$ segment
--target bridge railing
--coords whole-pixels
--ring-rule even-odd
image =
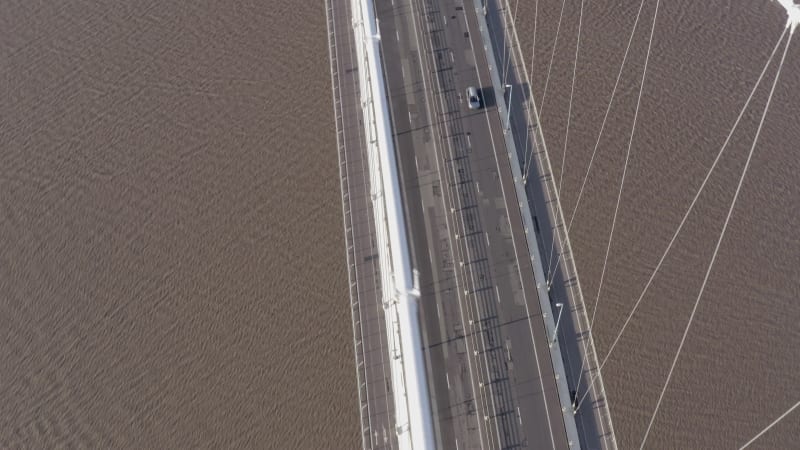
[[[513,134],[514,130],[513,122],[520,112],[516,111],[513,118],[509,110],[512,105],[512,99],[506,99],[506,94],[510,96],[515,94],[513,85],[507,92],[505,75],[510,69],[506,67],[506,60],[499,60],[495,52],[495,45],[503,49],[509,64],[513,61],[512,69],[516,71],[528,81],[528,75],[523,63],[524,59],[522,55],[513,21],[508,18],[508,3],[503,0],[497,0],[487,3],[488,0],[472,0],[478,16],[479,28],[486,46],[487,58],[500,116],[507,135],[505,142],[514,180],[514,184],[524,225],[530,258],[533,268],[547,336],[552,344],[550,354],[556,376],[562,414],[571,448],[579,448],[580,444],[566,371],[551,306],[548,278],[543,266],[543,261],[538,242],[541,237],[531,209],[527,186],[527,179],[520,164],[519,154]],[[496,39],[492,38],[486,16],[490,7],[500,10],[503,23],[503,30],[492,30]],[[536,127],[530,137],[544,150],[544,140],[538,125],[538,115],[526,116],[526,122],[529,127]],[[552,196],[555,192],[556,216],[561,214],[554,182],[551,177],[546,191]],[[538,152],[543,160],[538,163],[550,169],[550,165],[546,150]],[[536,110],[532,93],[528,92],[528,100],[533,106],[534,114]],[[521,95],[522,83],[517,83],[516,96]],[[578,299],[583,305],[583,296],[578,288]],[[577,283],[577,275],[573,266],[571,271]],[[566,238],[566,248],[570,255],[568,238]],[[593,340],[589,350],[594,354]],[[610,428],[610,417],[607,418]]]
[[[365,132],[373,209],[379,258],[382,291],[391,368],[397,439],[400,448],[425,450],[434,448],[433,422],[426,375],[418,310],[419,291],[412,268],[397,164],[381,57],[379,29],[372,0],[351,0],[363,122]]]
[[[507,0],[491,0],[496,3],[503,22],[503,38],[508,48],[509,68],[503,67],[504,71],[514,70],[527,85],[527,101],[530,107],[516,113],[523,114],[534,146],[530,151],[537,155],[537,166],[546,171],[542,176],[547,202],[555,224],[555,250],[561,253],[560,264],[564,274],[563,280],[573,280],[570,287],[575,301],[577,302],[575,314],[577,316],[579,329],[586,333],[586,338],[581,341],[588,367],[599,368],[594,341],[590,328],[583,293],[575,264],[558,191],[544,137],[540,124],[540,119],[523,53],[516,30],[515,19],[512,15],[513,10]],[[617,444],[602,376],[598,375],[596,382],[599,392],[595,400],[603,399],[597,405],[603,425],[606,446],[616,450]],[[507,122],[506,127],[510,129],[513,125]],[[549,279],[552,284],[552,276],[545,274]],[[528,168],[533,165],[532,156]],[[552,268],[553,272],[559,268]],[[578,374],[579,378],[585,374]]]
[[[340,85],[340,79],[337,67],[339,57],[336,46],[336,39],[333,4],[331,0],[325,0],[329,47],[329,55],[331,66],[331,80],[336,130],[336,141],[339,160],[340,184],[342,195],[343,223],[345,234],[348,281],[348,285],[354,341],[354,351],[361,432],[362,448],[367,448],[371,438],[371,430],[369,417],[365,412],[368,408],[368,402],[366,362],[364,358],[364,351],[361,310],[358,295],[353,233],[353,223],[346,165],[344,134],[345,125],[342,115]]]

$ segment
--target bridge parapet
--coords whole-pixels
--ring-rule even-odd
[[[389,347],[396,424],[395,429],[400,449],[434,449],[433,423],[425,367],[418,309],[419,290],[412,267],[400,185],[389,111],[388,100],[381,60],[379,29],[372,0],[352,0],[353,30],[355,37],[363,123],[366,137],[371,194],[375,223],[387,336]]]

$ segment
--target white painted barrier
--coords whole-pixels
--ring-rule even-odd
[[[383,71],[380,58],[380,38],[373,0],[352,0],[354,34],[358,58],[358,68],[361,100],[368,155],[371,190],[381,273],[381,284],[391,365],[397,439],[400,449],[426,450],[435,448],[432,415],[425,366],[418,308],[419,292],[412,267],[399,178]]]

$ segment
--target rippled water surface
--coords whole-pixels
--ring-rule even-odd
[[[0,447],[190,447],[357,448],[358,418],[346,284],[323,2],[106,2],[75,0],[47,3],[13,0],[0,4],[0,249]],[[652,448],[735,448],[747,440],[800,399],[800,237],[800,198],[797,109],[800,98],[800,41],[792,46],[761,137],[682,354],[648,442]],[[782,29],[784,14],[770,1],[662,1],[623,194],[594,328],[599,354],[605,355],[715,157]],[[768,85],[763,85],[675,245],[603,372],[621,448],[638,448],[696,298],[765,103]],[[586,1],[571,124],[563,167],[566,122],[580,1],[566,2],[559,38],[553,52],[561,1],[519,1],[518,31],[527,55],[533,47],[532,80],[556,177],[563,176],[562,203],[569,218],[575,205],[639,4],[635,1]],[[587,303],[595,302],[636,101],[655,0],[647,1],[570,235]],[[793,448],[800,437],[800,413],[793,413],[757,442],[760,448]]]
[[[0,331],[0,447],[57,448],[354,448],[360,444],[351,327],[348,305],[324,7],[322,1],[273,0],[266,2],[146,2],[79,0],[48,2],[13,0],[0,3]]]

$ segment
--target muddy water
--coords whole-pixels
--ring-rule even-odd
[[[0,442],[2,446],[347,448],[358,446],[357,415],[346,291],[323,8],[321,2],[272,1],[268,4],[134,5],[72,0],[53,6],[13,0],[0,6],[0,53],[3,101],[0,105],[0,332]],[[732,448],[743,443],[800,399],[797,374],[800,343],[800,196],[796,114],[800,85],[800,49],[793,45],[742,191],[683,352],[648,442],[653,448]],[[595,326],[600,355],[605,355],[718,151],[780,33],[785,17],[772,2],[680,2],[662,2],[622,199]],[[698,292],[766,99],[764,84],[633,321],[603,371],[621,448],[638,447]],[[565,128],[580,2],[567,2],[549,80],[547,76],[561,1],[520,1],[518,30],[529,55],[537,29],[532,79],[556,176],[563,174],[562,201],[568,217],[573,210],[638,7],[634,0],[586,2],[572,119],[563,167]],[[595,301],[655,3],[648,0],[570,235],[588,304]],[[800,435],[800,415],[793,413],[757,442],[760,448],[792,448]],[[534,7],[539,3],[538,25],[534,28]]]
[[[799,400],[800,336],[800,168],[797,151],[800,134],[796,113],[800,95],[800,42],[792,44],[764,128],[689,334],[647,443],[651,448],[738,448]],[[600,356],[606,355],[623,322],[639,296],[726,137],[781,32],[786,16],[776,3],[740,1],[681,1],[661,2],[629,163],[605,278],[599,298],[594,334]],[[698,294],[753,139],[780,52],[707,187],[603,372],[620,447],[638,449]],[[548,73],[562,1],[520,1],[517,27],[530,66],[535,31],[532,80],[556,180],[563,176],[561,197],[567,221],[574,210],[640,2],[635,0],[585,2],[572,117],[566,148],[566,124],[580,2],[567,2],[548,80]],[[646,0],[622,78],[570,234],[587,304],[595,304],[598,288],[635,108],[655,2]],[[758,441],[756,448],[795,448],[800,437],[800,413],[794,412]],[[538,26],[533,25],[538,2]]]
[[[76,0],[45,3],[13,0],[0,5],[0,298],[0,447],[181,448],[352,448],[358,446],[358,416],[347,292],[323,2],[107,2]]]

